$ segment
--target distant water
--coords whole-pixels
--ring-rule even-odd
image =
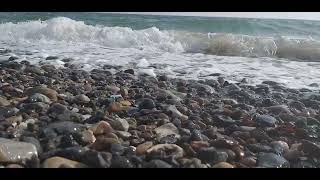
[[[56,56],[60,58],[49,62],[58,66],[63,66],[63,58],[70,57],[74,59],[73,63],[77,64],[88,70],[101,67],[106,64],[117,65],[124,65],[128,67],[137,67],[139,71],[153,75],[159,73],[165,73],[170,76],[176,77],[197,79],[214,78],[209,74],[220,73],[225,75],[227,79],[236,81],[246,77],[253,83],[258,83],[264,80],[274,80],[293,88],[312,87],[307,86],[312,83],[320,83],[320,21],[257,19],[231,18],[162,16],[118,14],[96,13],[0,13],[0,48],[12,49],[12,53],[0,55],[0,59],[6,59],[11,55],[17,56],[22,60],[27,60],[35,64],[43,64],[47,56]]]

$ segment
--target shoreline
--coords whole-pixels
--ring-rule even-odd
[[[27,62],[1,61],[0,66],[0,143],[0,149],[4,150],[0,160],[0,166],[13,167],[82,167],[161,168],[180,168],[185,167],[205,168],[294,167],[320,167],[314,159],[320,158],[320,146],[319,142],[320,126],[320,93],[305,89],[289,89],[271,80],[255,86],[242,83],[230,83],[221,78],[204,81],[198,80],[171,79],[163,75],[155,77],[147,76],[138,76],[133,68],[113,74],[107,70],[95,69],[89,72],[78,69],[72,65],[63,69],[58,69],[51,65],[33,66]]]

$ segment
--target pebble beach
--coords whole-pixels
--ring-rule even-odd
[[[135,69],[128,69],[124,67],[107,65],[100,69],[86,71],[74,64],[69,64],[70,58],[63,59],[64,67],[58,67],[48,64],[36,66],[25,60],[21,61],[13,56],[8,59],[0,62],[0,168],[7,168],[312,168],[319,167],[320,149],[319,139],[320,127],[320,91],[304,88],[296,89],[287,87],[274,81],[265,81],[256,85],[249,84],[246,78],[238,82],[230,82],[224,79],[222,74],[213,74],[205,80],[190,80],[168,77],[164,74],[150,75],[137,73]],[[58,58],[49,56],[46,60]]]

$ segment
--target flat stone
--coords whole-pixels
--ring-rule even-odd
[[[120,138],[124,139],[125,140],[129,139],[132,135],[131,134],[131,133],[124,131],[116,131],[116,135]]]
[[[49,56],[45,59],[48,60],[54,60],[60,58],[56,56]]]
[[[177,127],[173,124],[172,123],[169,123],[165,124],[153,130],[156,132],[157,138],[159,140],[164,137],[168,136],[169,135],[175,135],[175,137],[179,139],[180,137],[179,131]]]
[[[36,93],[34,94],[30,96],[29,95],[28,101],[31,103],[38,102],[42,102],[48,104],[52,103],[51,102],[51,101],[48,97],[44,95],[39,93]]]
[[[38,155],[37,149],[34,145],[30,143],[14,141],[9,139],[1,138],[0,139],[0,162],[22,162],[28,159],[32,159],[30,158],[34,155]]]
[[[107,89],[113,93],[115,94],[119,92],[120,90],[120,88],[116,86],[107,86]]]
[[[110,124],[113,128],[113,129],[123,131],[128,131],[129,127],[129,122],[128,124],[127,120],[120,118],[116,118],[109,122]]]
[[[257,115],[256,122],[263,126],[273,127],[277,121],[274,117],[267,115],[259,115],[258,117]]]
[[[225,162],[220,162],[212,166],[212,168],[234,168],[234,166],[229,163]]]
[[[255,153],[260,152],[273,152],[273,149],[269,146],[258,143],[254,144],[248,144],[247,146],[249,150]]]
[[[74,100],[79,103],[89,103],[90,102],[90,98],[87,96],[83,94],[79,95],[78,95],[74,97]]]
[[[184,153],[184,150],[180,147],[178,145],[172,144],[158,144],[150,148],[146,151],[148,153],[146,154],[151,154],[156,153],[154,154],[159,154],[164,151],[165,152],[170,152],[170,155],[176,157],[174,158],[179,158],[183,157]]]
[[[10,102],[5,98],[0,96],[0,107],[7,106],[11,105],[10,104]]]
[[[37,139],[33,137],[27,137],[25,136],[21,138],[22,141],[27,143],[31,143],[31,144],[35,145],[35,146],[37,150],[38,154],[41,154],[43,150],[42,151],[42,147],[38,139]]]
[[[45,160],[42,165],[43,168],[84,168],[88,167],[86,165],[76,161],[70,160],[62,157],[58,157],[56,156]]]
[[[25,94],[30,96],[31,95],[37,93],[43,94],[50,98],[53,101],[57,101],[58,99],[57,97],[58,93],[54,90],[49,88],[38,86],[39,87],[30,88],[25,91]]]
[[[24,167],[18,164],[9,164],[11,165],[7,165],[6,168],[24,168]]]

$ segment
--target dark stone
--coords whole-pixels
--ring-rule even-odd
[[[20,110],[16,108],[6,107],[0,107],[0,116],[2,116],[6,118],[17,115],[17,114],[19,111]]]
[[[54,60],[60,58],[56,56],[49,56],[45,59],[48,60]]]
[[[259,153],[258,155],[257,164],[258,166],[268,168],[286,168],[290,166],[289,162],[284,158],[280,156],[273,153]]]
[[[278,121],[273,117],[268,115],[260,115],[256,117],[256,121],[259,125],[263,126],[274,127],[276,122]]]
[[[155,104],[153,100],[148,98],[144,98],[143,100],[142,98],[142,101],[139,105],[139,109],[151,109],[155,108]]]
[[[33,155],[30,159],[26,160],[26,166],[29,168],[40,168],[40,159],[35,155]]]
[[[177,142],[177,138],[175,138],[175,135],[168,135],[168,136],[161,138],[160,143],[161,144],[175,144]]]
[[[134,70],[132,69],[128,69],[123,72],[134,75]]]
[[[216,148],[212,147],[207,147],[209,148],[203,148],[199,150],[198,155],[199,159],[205,162],[207,162],[211,163],[215,161],[217,157],[217,152]]]
[[[100,152],[89,150],[84,153],[81,158],[81,162],[86,164],[90,167],[97,168],[108,168],[111,166],[111,162],[112,156],[110,153],[104,152]]]
[[[198,130],[193,130],[191,136],[191,140],[196,141],[202,141],[203,139],[202,140],[202,135],[200,131]]]
[[[14,56],[10,56],[8,59],[8,61],[13,61],[19,59],[18,57]]]
[[[125,151],[125,147],[120,144],[112,144],[110,150],[111,153],[113,154],[122,155]]]
[[[248,144],[247,147],[249,150],[255,153],[262,152],[273,152],[273,149],[269,146],[258,143],[256,144]]]
[[[133,168],[133,165],[128,158],[122,156],[116,155],[115,154],[112,158],[111,163],[111,168]]]
[[[59,147],[64,148],[76,146],[78,146],[78,143],[76,142],[71,134],[66,135],[62,136],[62,138],[61,138]]]
[[[151,160],[151,161],[144,164],[143,168],[172,168],[172,165],[171,165],[164,161],[156,159],[157,160]]]
[[[83,155],[87,150],[88,149],[78,146],[74,147],[71,147],[63,149],[61,149],[57,150],[54,154],[54,156],[59,156],[76,161],[81,161],[81,159],[83,156]]]
[[[217,153],[215,159],[215,163],[222,162],[226,162],[228,159],[228,154],[225,152],[221,151],[217,151]]]
[[[92,124],[96,123],[104,119],[105,113],[101,112],[102,111],[97,111],[96,114],[95,114],[89,118],[85,120],[85,123]]]

